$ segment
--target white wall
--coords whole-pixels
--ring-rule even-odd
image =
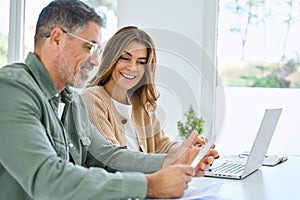
[[[219,151],[223,153],[239,153],[245,150],[250,150],[253,141],[257,132],[266,108],[274,108],[279,107],[283,108],[278,124],[268,150],[268,154],[300,155],[299,140],[300,140],[299,129],[299,124],[300,108],[299,104],[300,100],[300,89],[263,88],[241,88],[227,87],[225,90],[225,103],[226,107],[224,125],[221,136],[217,145]]]
[[[122,0],[118,2],[118,26],[122,27],[126,25],[135,25],[147,31],[154,40],[157,48],[158,62],[156,77],[156,83],[160,94],[160,98],[158,104],[158,111],[159,117],[164,129],[173,137],[177,136],[177,120],[183,120],[183,113],[187,111],[191,103],[199,114],[205,118],[205,127],[206,135],[212,127],[214,114],[215,82],[215,63],[216,27],[217,1],[195,0],[188,0],[184,1],[180,0]]]

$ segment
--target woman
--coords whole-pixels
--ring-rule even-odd
[[[154,43],[148,34],[144,31],[136,27],[129,26],[118,30],[107,43],[103,52],[102,59],[99,70],[96,75],[89,83],[87,87],[83,92],[82,95],[88,107],[90,120],[106,138],[115,144],[126,147],[132,150],[141,151],[147,153],[171,153],[177,150],[182,143],[170,139],[161,128],[155,113],[156,106],[156,102],[159,96],[154,83],[154,78],[156,67],[156,53]],[[198,138],[193,142],[199,146],[204,143],[204,139]]]

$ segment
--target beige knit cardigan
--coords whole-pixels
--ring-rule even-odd
[[[86,103],[89,113],[89,117],[91,122],[96,126],[99,131],[103,136],[114,144],[122,146],[126,146],[124,127],[128,120],[119,113],[118,112],[113,103],[110,96],[105,89],[101,86],[94,86],[86,89],[81,93],[81,95]],[[143,107],[141,103],[139,98],[135,97],[130,99],[132,106],[132,121],[135,128],[139,145],[142,152],[149,153],[171,153],[175,152],[180,143],[172,140],[167,136],[165,132],[161,129],[159,121],[156,116],[155,111],[147,112]]]

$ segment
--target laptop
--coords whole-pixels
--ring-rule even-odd
[[[217,159],[210,168],[210,169],[205,172],[205,176],[210,177],[214,177],[236,179],[243,179],[257,170],[262,166],[264,159],[277,124],[283,108],[275,108],[273,109],[266,109],[259,129],[247,159],[239,160],[241,161],[235,160],[230,160],[228,159],[222,160],[222,158]]]

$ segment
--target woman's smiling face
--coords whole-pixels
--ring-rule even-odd
[[[112,73],[111,78],[109,82],[111,82],[120,89],[128,90],[135,86],[142,78],[145,72],[145,68],[147,63],[147,50],[145,45],[144,44],[133,41],[127,46],[118,60]]]

